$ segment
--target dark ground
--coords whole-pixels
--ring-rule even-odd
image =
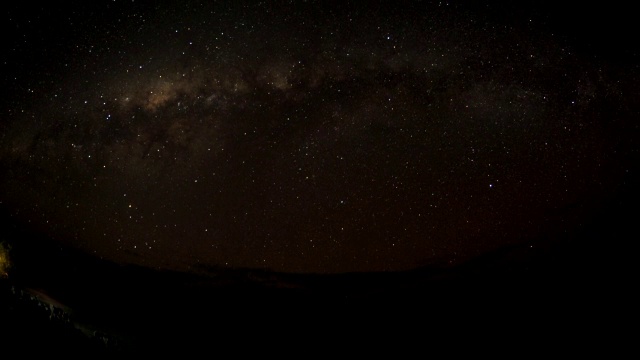
[[[13,264],[9,280],[1,281],[0,296],[3,342],[21,351],[27,343],[49,351],[101,354],[170,349],[195,350],[213,347],[228,348],[241,339],[254,342],[295,341],[336,345],[350,337],[362,335],[388,341],[407,336],[497,336],[537,342],[544,347],[556,342],[567,345],[563,337],[568,334],[583,343],[589,339],[603,345],[609,340],[625,344],[620,326],[631,320],[633,284],[631,273],[630,247],[636,231],[633,221],[636,217],[637,191],[631,185],[603,206],[594,219],[576,233],[552,234],[529,245],[506,248],[456,267],[433,267],[395,273],[361,273],[328,275],[271,273],[252,269],[221,270],[209,268],[198,269],[196,274],[159,272],[146,268],[108,263],[46,241],[34,233],[23,232],[14,224],[3,224],[14,229],[12,236],[23,240],[14,243],[11,252]],[[40,304],[53,298],[60,310],[51,311]],[[30,289],[37,289],[39,299],[29,294]],[[634,178],[628,184],[637,184]]]

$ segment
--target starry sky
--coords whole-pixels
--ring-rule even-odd
[[[12,221],[26,224],[57,242],[118,263],[187,271],[201,266],[266,269],[285,272],[327,273],[407,270],[423,266],[458,264],[509,245],[537,246],[535,240],[579,229],[637,168],[638,60],[637,45],[613,46],[631,38],[623,11],[579,8],[567,11],[525,2],[517,6],[494,2],[324,2],[187,2],[99,1],[70,5],[13,4],[4,11],[5,42],[1,62],[4,92],[0,105],[0,205]],[[594,16],[619,18],[618,27],[592,21]]]

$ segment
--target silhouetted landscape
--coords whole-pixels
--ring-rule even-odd
[[[493,323],[506,324],[521,331],[550,322],[557,326],[546,331],[576,331],[592,335],[603,331],[601,327],[623,315],[630,304],[629,245],[634,229],[631,221],[637,215],[630,205],[636,201],[636,192],[628,188],[595,214],[594,220],[575,233],[552,234],[531,244],[507,247],[455,267],[433,266],[402,272],[327,274],[302,274],[280,273],[257,269],[223,269],[203,266],[189,273],[155,270],[139,266],[115,264],[51,242],[35,233],[5,222],[3,228],[12,228],[14,232],[3,232],[3,238],[13,238],[10,251],[13,264],[9,279],[2,280],[0,293],[3,330],[12,330],[2,339],[8,344],[38,344],[54,350],[95,354],[168,349],[186,346],[193,350],[216,344],[223,347],[239,338],[269,340],[317,333],[328,326],[336,333],[368,333],[389,336],[418,321],[428,332],[446,324],[467,327],[472,324]]]

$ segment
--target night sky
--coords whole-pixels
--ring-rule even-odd
[[[509,5],[495,2],[315,2],[180,2],[100,1],[69,5],[17,4],[3,10],[4,41],[1,62],[4,93],[0,102],[0,205],[10,219],[48,236],[52,241],[113,262],[159,269],[194,271],[200,267],[255,268],[294,273],[329,273],[409,270],[420,267],[456,265],[507,246],[524,245],[535,248],[538,240],[581,229],[637,170],[639,82],[637,40],[631,36],[628,11],[590,8],[567,10],[527,2]]]

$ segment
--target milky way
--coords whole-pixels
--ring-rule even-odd
[[[631,143],[629,120],[635,110],[637,72],[576,50],[569,41],[533,17],[501,21],[463,7],[436,3],[399,7],[313,4],[232,6],[103,5],[87,8],[9,14],[14,37],[5,66],[5,81],[13,90],[3,105],[0,196],[14,218],[26,222],[57,240],[110,260],[162,268],[188,269],[203,266],[266,268],[281,271],[324,272],[398,270],[433,264],[454,264],[510,244],[524,244],[545,235],[571,230],[584,224],[586,214],[622,182],[631,161],[626,155]],[[35,27],[39,15],[57,28]]]

